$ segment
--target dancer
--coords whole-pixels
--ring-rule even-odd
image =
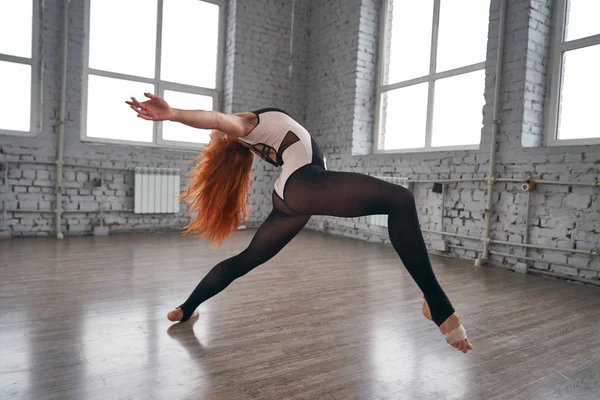
[[[154,121],[176,121],[195,128],[212,130],[211,141],[200,155],[199,162],[191,174],[192,179],[182,197],[197,214],[185,232],[200,234],[213,243],[220,243],[236,230],[247,214],[247,200],[253,154],[282,169],[272,194],[273,210],[256,233],[248,247],[237,255],[219,263],[203,278],[185,302],[167,314],[170,321],[184,321],[197,316],[197,306],[219,293],[235,280],[272,258],[301,231],[312,215],[325,215],[342,217],[388,214],[388,229],[391,243],[424,296],[423,313],[437,325],[449,344],[465,353],[472,347],[453,307],[434,275],[420,228],[414,198],[411,192],[405,188],[363,174],[329,171],[320,149],[307,130],[281,109],[271,108],[229,115],[214,111],[172,109],[161,97],[145,92],[149,100],[141,103],[132,97],[127,103],[142,119]]]

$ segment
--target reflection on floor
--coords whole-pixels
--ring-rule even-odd
[[[469,262],[433,258],[436,272],[462,318],[475,349],[466,356],[447,346],[435,326],[420,315],[422,296],[390,247],[305,231],[272,260],[236,282],[200,308],[200,318],[194,322],[172,326],[165,317],[168,310],[180,304],[212,265],[244,248],[254,232],[241,231],[218,249],[209,248],[204,242],[175,234],[70,238],[60,242],[52,239],[16,239],[0,242],[0,398],[55,399],[315,399],[600,399],[600,290],[541,277],[520,275],[499,269],[474,269]]]

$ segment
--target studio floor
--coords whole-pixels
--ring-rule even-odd
[[[474,269],[471,262],[433,257],[435,271],[462,318],[475,349],[465,356],[447,345],[434,324],[422,317],[420,293],[391,247],[305,231],[271,261],[235,282],[224,292],[201,306],[199,320],[172,326],[165,313],[182,302],[213,264],[245,248],[254,231],[240,231],[219,249],[210,248],[202,241],[176,234],[70,238],[60,241],[53,239],[15,239],[0,242],[0,399],[220,399],[232,400],[285,399],[464,399],[569,399],[600,399],[600,289],[493,268]]]

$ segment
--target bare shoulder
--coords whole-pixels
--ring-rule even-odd
[[[251,131],[257,125],[258,121],[258,117],[254,113],[250,112],[243,112],[234,114],[232,114],[236,117],[242,120],[245,128],[245,132],[247,133]]]
[[[249,131],[253,129],[256,124],[256,120],[252,121],[254,116],[255,120],[256,116],[252,113],[222,114],[224,113],[214,112],[216,118],[216,122],[214,126],[216,129],[221,131],[230,136],[239,137],[245,136]]]
[[[243,112],[234,114],[236,116],[240,118],[244,121],[245,124],[250,125],[254,127],[258,121],[258,117],[254,113],[250,112]]]

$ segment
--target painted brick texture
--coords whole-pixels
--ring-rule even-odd
[[[225,112],[236,112],[268,106],[282,107],[307,126],[323,149],[330,169],[386,176],[402,176],[419,179],[470,178],[488,174],[500,0],[492,0],[490,12],[481,139],[479,150],[372,155],[381,1],[373,0],[228,0],[223,105]],[[544,146],[545,99],[549,92],[549,72],[553,9],[551,0],[509,0],[500,101],[500,127],[497,139],[497,174],[504,177],[593,182],[600,176],[600,145],[550,147]],[[527,195],[514,183],[495,184],[491,237],[520,243],[528,232],[532,244],[565,248],[594,249],[600,248],[600,189],[540,184],[530,197],[530,221],[525,221]],[[123,146],[84,144],[79,139],[81,86],[82,10],[78,2],[71,2],[73,22],[70,38],[68,121],[65,154],[68,162],[125,167],[145,166],[189,168],[195,153]],[[60,77],[60,37],[61,1],[47,0],[43,20],[43,40],[45,48],[43,122],[43,134],[35,139],[0,136],[0,150],[16,160],[50,160],[55,159]],[[431,185],[416,184],[414,190],[423,229],[479,237],[483,234],[486,184],[482,183],[445,184],[445,195],[433,193]],[[7,204],[11,209],[28,208],[43,210],[54,208],[54,168],[26,165],[9,170]],[[545,261],[532,266],[562,275],[598,279],[600,259],[542,250],[531,250],[493,245],[492,251],[525,255]],[[271,191],[279,171],[258,159],[253,169],[249,226],[258,226],[271,210]],[[312,217],[309,228],[387,244],[387,229],[367,224],[367,218],[351,219]],[[86,188],[100,170],[65,168],[65,208],[83,209],[99,207],[98,190]],[[156,229],[184,224],[188,218],[184,212],[175,216],[143,217],[120,213],[109,214],[115,230]],[[53,232],[54,214],[10,213],[8,222],[15,235],[43,235]],[[113,174],[104,194],[109,206],[131,208],[132,187],[129,173]],[[447,238],[450,249],[451,256],[475,259],[482,245],[478,241]],[[94,215],[69,213],[63,218],[70,234],[89,233]],[[492,255],[492,264],[513,268],[518,260]],[[425,239],[432,248],[440,239],[440,235],[425,233]]]
[[[101,202],[107,210],[133,209],[133,173],[126,171],[106,171],[104,189],[93,188],[92,181],[100,176],[99,166],[128,169],[140,166],[180,168],[183,174],[189,170],[196,152],[167,150],[144,147],[109,145],[85,143],[80,141],[84,25],[83,2],[71,2],[69,39],[67,101],[64,156],[65,163],[85,165],[85,168],[64,167],[63,209],[69,211],[62,216],[63,233],[67,235],[89,234],[99,215],[95,212],[73,213],[77,210],[99,210]],[[44,60],[42,72],[42,132],[38,137],[30,138],[0,135],[0,151],[11,161],[55,161],[57,153],[57,147],[60,94],[62,47],[62,28],[63,2],[56,0],[44,1],[41,24]],[[7,224],[13,236],[50,235],[55,233],[55,205],[56,167],[52,165],[23,164],[10,164],[9,175],[15,176],[8,181],[7,208],[47,211],[42,213],[9,213]],[[157,230],[182,227],[190,220],[183,207],[180,213],[148,216],[141,216],[128,212],[106,214],[106,221],[113,231]],[[6,191],[3,184],[0,191]]]
[[[361,104],[363,93],[347,74],[354,68],[354,78],[364,77],[365,65],[374,66],[369,53],[356,49],[355,42],[369,44],[375,50],[377,30],[364,27],[379,24],[378,3],[364,0],[359,5],[339,0],[313,2],[311,30],[308,107],[313,118],[307,120],[307,124],[327,153],[331,169],[359,172],[374,175],[410,177],[416,179],[432,179],[482,177],[487,174],[492,123],[492,104],[500,9],[500,0],[491,2],[486,66],[485,103],[482,115],[483,125],[480,150],[425,153],[370,155],[355,150],[355,143],[372,134],[372,129],[360,130],[355,123],[348,133],[349,121],[360,120],[372,125],[374,119],[373,106],[368,102],[350,112],[351,103]],[[600,146],[544,147],[544,101],[548,88],[549,49],[552,38],[552,2],[548,0],[509,0],[508,5],[500,106],[500,127],[497,143],[497,174],[505,177],[594,182],[600,174]],[[598,249],[600,245],[598,230],[600,215],[600,199],[597,188],[541,185],[531,195],[529,241],[534,244],[571,249]],[[478,237],[483,235],[486,185],[482,183],[460,183],[445,186],[444,205],[440,194],[432,193],[431,185],[417,184],[414,191],[423,228]],[[492,238],[522,243],[527,227],[525,216],[527,194],[516,184],[495,184]],[[534,263],[533,267],[566,276],[576,276],[597,279],[600,268],[600,260],[583,255],[529,250],[527,256],[542,259],[548,263]],[[308,227],[377,242],[388,242],[386,228],[368,225],[366,218],[344,219],[322,217],[312,219]],[[481,247],[481,242],[461,239],[447,239],[448,244],[465,248],[451,247],[450,251],[454,256],[475,259]],[[493,264],[513,267],[518,260],[492,255]],[[493,251],[524,255],[523,249],[493,245]],[[425,233],[428,244],[441,240],[439,235]],[[332,51],[345,54],[344,63],[331,56]],[[348,65],[356,51],[357,56],[353,68]],[[349,93],[354,99],[344,98]]]
[[[305,113],[307,68],[309,2],[302,0],[296,0],[294,10],[291,2],[262,1],[261,4],[230,0],[226,6],[227,26],[225,58],[223,109],[228,112],[235,112],[267,106],[277,106],[285,109],[302,121]],[[178,168],[185,174],[192,166],[198,151],[183,151],[141,147],[83,143],[80,139],[84,31],[84,17],[83,2],[70,2],[70,9],[67,105],[67,115],[65,127],[65,163],[86,165],[91,168],[64,168],[63,208],[68,211],[63,217],[63,233],[68,234],[90,234],[98,213],[73,214],[77,210],[98,210],[102,201],[105,209],[121,210],[133,208],[133,173],[126,171],[107,172],[104,190],[88,188],[101,171],[94,166],[132,169],[139,166]],[[44,60],[42,75],[42,132],[39,137],[31,138],[0,135],[0,158],[4,153],[9,161],[54,161],[57,153],[58,123],[60,95],[62,44],[62,1],[49,0],[44,2],[41,25]],[[10,212],[5,226],[15,235],[54,235],[56,166],[23,164],[10,164],[8,185],[0,184],[0,200],[6,191],[6,207],[12,210],[38,210],[51,212],[29,213]],[[183,206],[179,214],[141,216],[130,213],[108,213],[105,218],[113,231],[161,230],[181,227],[190,220]],[[262,221],[271,210],[270,194],[278,172],[268,164],[256,161],[254,167],[251,194],[252,211],[248,225]],[[182,188],[188,180],[182,178]]]
[[[232,113],[257,109],[264,107],[277,107],[285,110],[300,122],[304,122],[306,114],[308,65],[310,1],[306,0],[284,1],[262,0],[245,1],[235,0],[229,2],[225,95],[226,103],[224,108]],[[247,222],[248,227],[259,225],[268,215],[272,209],[271,195],[275,181],[279,174],[279,170],[257,158],[254,163],[250,195],[251,213]]]

